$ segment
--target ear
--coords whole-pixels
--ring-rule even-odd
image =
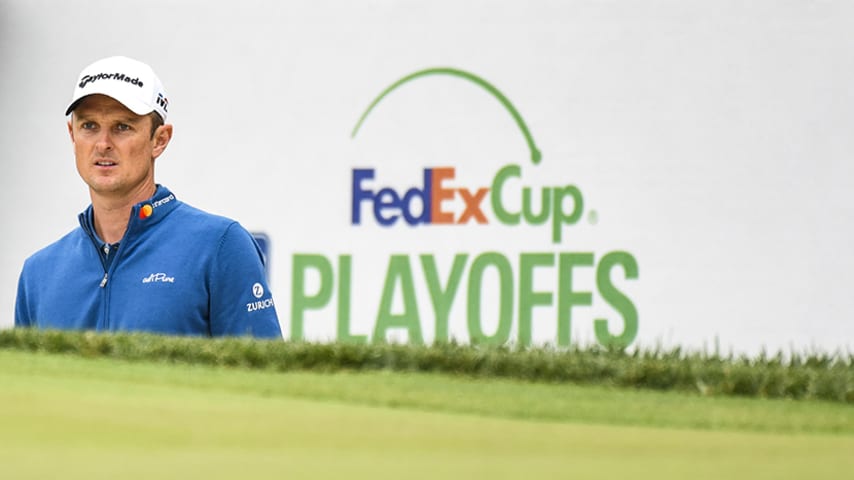
[[[158,127],[152,139],[153,147],[152,154],[152,158],[155,159],[161,155],[168,145],[171,140],[173,131],[173,126],[170,124],[165,124]]]
[[[71,140],[72,144],[76,143],[75,142],[74,138],[74,134],[71,121],[70,119],[67,123],[67,126],[68,130]]]

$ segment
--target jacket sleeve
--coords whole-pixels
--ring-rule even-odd
[[[212,336],[242,336],[249,335],[261,338],[282,338],[274,301],[266,279],[265,261],[259,247],[251,235],[241,226],[235,222],[228,227],[222,237],[211,267],[210,284],[210,327]]]
[[[25,266],[21,273],[19,278],[15,308],[15,327],[28,327],[33,326],[29,306],[27,299],[26,282],[25,283],[26,263]]]

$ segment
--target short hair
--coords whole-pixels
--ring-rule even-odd
[[[156,130],[165,123],[162,117],[155,111],[154,111],[147,115],[151,118],[151,139],[153,139],[155,134]]]

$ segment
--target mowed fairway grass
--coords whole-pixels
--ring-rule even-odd
[[[334,478],[338,479],[535,478],[712,479],[850,478],[854,469],[854,408],[850,404],[803,401],[704,397],[686,394],[392,372],[285,373],[87,358],[0,350],[0,479],[82,478]]]

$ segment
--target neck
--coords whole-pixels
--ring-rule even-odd
[[[126,231],[131,211],[134,205],[152,197],[156,191],[156,186],[153,184],[130,195],[117,196],[100,194],[90,190],[94,217],[94,225],[96,232],[101,239],[110,244],[119,242],[123,237]]]

